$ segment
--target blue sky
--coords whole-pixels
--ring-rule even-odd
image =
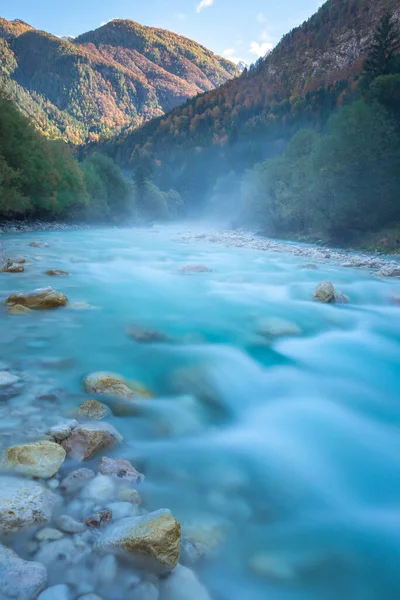
[[[128,18],[147,25],[169,29],[198,41],[215,52],[236,61],[240,59],[248,63],[253,62],[278,42],[282,35],[301,23],[314,13],[322,3],[317,0],[72,0],[65,1],[48,0],[1,0],[0,15],[8,19],[20,18],[39,29],[45,30],[56,35],[69,35],[74,36],[97,27],[114,18]]]

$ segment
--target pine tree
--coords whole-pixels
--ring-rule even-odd
[[[386,11],[376,29],[370,49],[368,58],[365,65],[365,70],[367,78],[370,82],[377,77],[383,75],[387,75],[392,73],[394,66],[396,54],[400,49],[400,39],[398,27],[394,20],[393,15],[391,11]]]

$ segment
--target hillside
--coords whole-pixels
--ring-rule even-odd
[[[322,123],[330,114],[332,109],[346,102],[346,95],[351,94],[356,86],[373,33],[374,27],[388,6],[392,8],[395,19],[400,20],[400,0],[377,0],[373,3],[366,0],[329,0],[306,23],[287,34],[271,53],[237,78],[206,94],[193,99],[161,118],[155,120],[132,134],[120,137],[108,150],[121,162],[127,164],[143,151],[166,167],[158,170],[160,183],[166,186],[176,187],[187,162],[190,170],[199,160],[199,153],[205,156],[216,156],[229,167],[246,167],[276,151],[272,146],[302,123]],[[188,153],[192,149],[196,159]],[[206,177],[213,178],[208,171]]]
[[[76,144],[108,137],[138,126],[150,119],[161,115],[200,93],[211,90],[240,73],[236,66],[189,39],[164,30],[142,26],[132,21],[114,20],[100,28],[82,35],[75,39],[62,39],[35,29],[23,22],[0,19],[0,76],[5,80],[6,88],[26,116],[30,117],[42,132],[51,137],[58,137]]]

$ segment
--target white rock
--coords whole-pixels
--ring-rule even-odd
[[[207,590],[200,582],[194,572],[186,567],[178,565],[170,575],[161,581],[160,588],[160,600],[211,600],[210,596]]]
[[[13,551],[1,545],[0,546],[0,596],[1,600],[31,600],[37,596],[46,585],[47,581],[47,572],[44,566],[36,562],[30,562],[23,560]]]
[[[129,502],[125,502],[121,501],[122,502],[113,502],[108,504],[106,508],[110,509],[112,513],[113,521],[116,521],[123,518],[130,517],[139,516],[139,508],[135,505]]]
[[[96,567],[96,572],[97,580],[98,584],[103,585],[107,585],[111,584],[116,580],[117,576],[118,568],[117,561],[115,556],[110,554],[103,557],[100,561]]]
[[[66,584],[60,584],[46,589],[45,591],[40,594],[37,600],[72,600],[72,593],[70,589]]]
[[[54,541],[62,538],[64,535],[62,532],[56,529],[52,528],[43,528],[36,533],[36,539],[40,541]]]
[[[86,530],[85,524],[76,520],[69,515],[61,515],[57,520],[57,524],[59,528],[63,531],[67,533],[80,533]]]
[[[33,481],[3,476],[0,479],[0,534],[9,533],[39,523],[46,522],[51,519],[52,510],[56,501],[55,495],[49,490],[38,483]]]
[[[12,385],[18,382],[20,378],[6,371],[0,371],[0,387]]]
[[[115,497],[116,493],[115,489],[116,485],[112,477],[98,474],[95,478],[90,481],[81,492],[81,497],[85,499],[90,499],[101,502],[113,499]]]

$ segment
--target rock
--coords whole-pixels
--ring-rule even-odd
[[[111,511],[112,515],[112,520],[115,521],[128,517],[134,517],[139,516],[139,510],[137,506],[129,502],[118,501],[120,502],[113,502],[107,505],[107,508]]]
[[[7,263],[1,267],[0,268],[0,272],[7,273],[17,273],[24,272],[24,266],[21,264],[17,264],[11,261],[7,261]]]
[[[130,595],[130,600],[159,600],[159,590],[155,584],[148,582],[144,582],[136,586]]]
[[[60,442],[67,438],[71,435],[73,429],[77,427],[78,423],[75,419],[67,423],[54,426],[50,429],[47,433],[51,436],[58,442]]]
[[[125,487],[119,487],[117,491],[117,495],[119,500],[129,502],[138,506],[142,505],[142,500],[140,495],[136,489]]]
[[[335,303],[341,304],[345,304],[349,303],[350,300],[349,299],[343,292],[339,291],[335,291],[334,300]]]
[[[6,371],[0,371],[0,388],[15,384],[19,381],[19,377],[10,373]]]
[[[209,516],[204,517],[200,516],[199,518],[182,522],[182,535],[189,539],[196,547],[199,552],[204,555],[210,554],[213,550],[219,546],[225,541],[229,526],[228,522],[221,520],[208,517]]]
[[[170,571],[178,563],[180,551],[180,524],[176,521],[168,510],[160,510],[141,517],[129,517],[121,520],[109,526],[101,537],[95,544],[95,549],[102,552],[109,552],[131,559],[137,564],[152,570],[157,573],[164,573]]]
[[[19,479],[14,477],[0,476],[0,535],[10,533],[32,525],[49,521],[51,517],[52,511],[56,498],[52,492],[38,483],[29,480]]]
[[[147,329],[140,328],[135,326],[130,328],[128,332],[129,336],[139,343],[160,343],[168,341],[167,336],[161,332],[155,330]]]
[[[272,318],[264,321],[259,325],[258,333],[262,336],[267,338],[272,339],[279,337],[301,335],[301,329],[294,323],[285,319],[277,318]]]
[[[122,441],[122,437],[112,425],[97,423],[92,425],[90,424],[81,425],[74,429],[69,437],[61,442],[62,447],[66,450],[70,457],[76,460],[82,461],[90,459],[96,454],[104,449],[113,447],[117,443]]]
[[[40,248],[44,247],[48,247],[49,245],[49,244],[45,242],[35,241],[34,241],[29,244],[30,247]]]
[[[210,596],[206,588],[201,583],[193,571],[184,566],[178,565],[170,575],[161,581],[160,586],[160,600],[211,600]]]
[[[84,594],[79,596],[77,600],[103,600],[101,597],[96,594],[92,593],[86,593]]]
[[[117,374],[104,372],[96,372],[86,377],[84,381],[85,392],[131,399],[137,397],[149,397],[150,395],[148,391],[144,388],[131,386],[125,381],[123,377]]]
[[[95,572],[96,577],[98,584],[103,585],[111,585],[115,581],[117,577],[118,569],[117,561],[114,555],[110,554],[103,557],[100,561],[96,567]]]
[[[90,499],[94,500],[98,502],[104,501],[111,500],[115,497],[115,484],[113,478],[109,476],[98,475],[93,479],[88,484],[83,490],[81,494],[84,499]]]
[[[41,545],[41,547],[34,557],[39,562],[52,569],[52,571],[56,568],[65,569],[66,565],[78,564],[86,554],[90,553],[90,547],[85,547],[83,548],[76,545],[71,537],[65,537],[58,540]]]
[[[41,542],[52,541],[54,541],[62,538],[64,535],[62,532],[56,529],[50,528],[43,528],[36,533],[36,539]]]
[[[61,515],[57,520],[57,524],[59,528],[63,531],[67,533],[80,533],[86,530],[85,524],[78,521],[69,515]]]
[[[85,417],[96,420],[101,420],[110,414],[110,409],[105,405],[101,403],[96,400],[87,400],[79,406],[78,411],[77,411],[79,415]]]
[[[66,276],[70,274],[66,271],[57,269],[52,269],[54,270],[49,270],[45,272],[46,275],[51,276]]]
[[[91,470],[86,468],[82,468],[72,472],[61,481],[60,490],[67,494],[73,494],[78,491],[82,489],[89,481],[95,477],[95,473]]]
[[[335,292],[333,284],[329,281],[326,280],[318,284],[313,296],[313,299],[322,303],[331,303],[334,299]]]
[[[67,585],[63,584],[59,584],[46,589],[45,591],[41,593],[37,600],[72,600],[72,593],[70,589]]]
[[[112,522],[113,518],[112,511],[111,509],[104,509],[93,514],[85,518],[84,522],[88,527],[93,528],[99,528],[104,527]]]
[[[1,600],[31,600],[36,597],[45,587],[47,583],[47,572],[44,566],[36,562],[30,562],[23,560],[14,552],[4,546],[0,545],[0,596]]]
[[[384,267],[380,270],[379,270],[377,274],[378,276],[389,277],[400,277],[400,265],[395,265],[389,264]]]
[[[7,309],[7,313],[13,315],[22,315],[33,312],[31,309],[19,304],[16,304]]]
[[[12,259],[12,262],[16,264],[25,264],[26,262],[26,258],[22,257],[19,257]]]
[[[33,309],[45,309],[61,307],[66,305],[68,301],[67,297],[62,293],[55,290],[50,287],[45,287],[33,290],[29,292],[22,292],[10,295],[6,301],[6,305],[10,306],[18,304]]]
[[[42,441],[36,443],[10,447],[5,450],[4,457],[0,467],[10,469],[18,473],[47,479],[52,477],[57,473],[64,461],[66,456],[65,450],[59,445],[53,442],[47,441]]]
[[[179,271],[182,274],[188,274],[212,272],[212,269],[203,265],[199,264],[194,264],[190,265],[187,265],[180,268]]]
[[[136,483],[141,483],[144,479],[144,475],[136,471],[132,464],[128,461],[123,459],[115,459],[104,457],[100,461],[98,469],[101,474],[106,475],[110,475],[115,478]]]
[[[200,547],[191,539],[183,536],[181,539],[180,563],[186,566],[192,566],[198,563],[205,555],[204,550]]]
[[[307,263],[303,265],[302,264],[301,269],[315,270],[318,270],[318,266],[312,263]]]

